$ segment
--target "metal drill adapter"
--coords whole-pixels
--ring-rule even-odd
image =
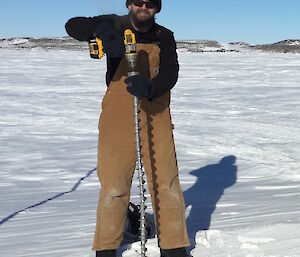
[[[135,95],[134,100],[134,104],[135,126],[136,144],[137,158],[136,169],[138,172],[139,185],[140,193],[140,228],[141,250],[141,257],[146,257],[146,253],[147,249],[146,246],[147,238],[145,210],[147,208],[145,203],[146,199],[145,194],[146,190],[145,189],[145,182],[144,177],[145,173],[143,167],[140,139],[139,114],[139,100]],[[136,43],[135,34],[131,30],[127,29],[124,33],[124,38],[125,38],[124,42],[126,51],[125,55],[127,60],[129,69],[128,72],[128,77],[140,74],[139,73],[136,68],[137,64],[137,58]]]

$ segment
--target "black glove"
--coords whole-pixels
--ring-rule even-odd
[[[96,30],[94,34],[94,35],[102,40],[103,48],[103,52],[107,54],[108,57],[115,57],[115,58],[119,57],[119,58],[123,56],[125,52],[124,40],[117,30],[113,28],[113,27],[110,23],[104,22],[99,25]]]
[[[127,91],[131,94],[138,97],[142,97],[151,98],[151,97],[153,94],[154,86],[152,81],[144,78],[143,76],[139,75],[136,75],[126,78],[124,82],[127,84]]]

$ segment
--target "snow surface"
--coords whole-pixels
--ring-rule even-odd
[[[172,109],[175,138],[181,181],[187,207],[186,211],[189,234],[192,243],[191,254],[195,257],[300,257],[300,128],[299,124],[300,108],[300,55],[256,52],[234,53],[200,53],[178,52],[181,67],[179,80],[173,91]],[[104,75],[106,67],[105,61],[91,60],[87,52],[32,49],[31,51],[0,49],[0,125],[1,129],[0,142],[0,257],[93,257],[92,245],[96,216],[96,208],[100,186],[94,169],[96,165],[97,131],[98,119],[101,109],[101,99],[105,91]],[[124,245],[119,251],[119,256],[138,257],[139,246],[137,242],[131,245]],[[148,241],[148,257],[158,257],[159,253],[155,238]],[[133,181],[132,201],[138,203],[137,179]]]

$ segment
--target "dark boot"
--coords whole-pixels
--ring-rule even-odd
[[[161,249],[161,257],[188,257],[190,256],[187,252],[185,248],[177,248],[173,249],[165,249],[167,250]]]
[[[103,250],[101,251],[96,251],[96,257],[116,257],[116,250]]]

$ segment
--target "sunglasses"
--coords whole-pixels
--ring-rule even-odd
[[[156,2],[152,1],[146,2],[142,0],[133,0],[132,2],[135,6],[140,7],[141,7],[145,4],[147,9],[153,9],[157,7]]]

